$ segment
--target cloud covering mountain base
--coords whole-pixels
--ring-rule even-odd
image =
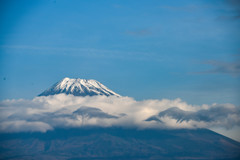
[[[31,100],[21,99],[4,100],[0,102],[0,132],[32,132],[36,131],[43,132],[57,128],[75,128],[87,126],[91,126],[110,127],[114,126],[121,127],[132,127],[141,129],[148,128],[170,129],[185,128],[206,128],[219,127],[229,129],[240,126],[240,110],[237,106],[230,104],[194,105],[190,105],[180,99],[171,100],[167,99],[157,100],[149,100],[137,101],[129,97],[104,96],[78,97],[72,95],[58,94],[59,95],[37,97]]]

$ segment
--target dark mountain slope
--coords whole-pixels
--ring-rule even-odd
[[[184,129],[178,130],[155,130],[151,129],[145,130],[114,128],[85,128],[83,129],[58,129],[53,131],[49,131],[45,133],[25,133],[5,134],[1,134],[0,145],[0,155],[1,159],[69,159],[73,160],[82,159],[130,159],[138,160],[151,159],[214,159],[240,159],[240,143],[218,134],[212,131],[205,129],[188,130]]]

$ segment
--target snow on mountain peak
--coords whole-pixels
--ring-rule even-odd
[[[45,96],[58,94],[63,93],[67,94],[71,94],[75,96],[90,96],[99,95],[112,96],[112,95],[120,97],[120,95],[116,93],[109,89],[105,86],[99,82],[95,80],[91,79],[87,80],[88,79],[84,79],[76,78],[78,79],[73,79],[66,77],[39,95],[40,96]]]

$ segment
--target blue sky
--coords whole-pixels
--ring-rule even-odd
[[[240,72],[240,3],[236,0],[197,0],[170,1],[156,0],[145,1],[141,0],[130,1],[124,0],[91,0],[87,1],[79,0],[44,0],[36,1],[0,0],[0,7],[0,85],[1,89],[0,99],[25,98],[31,99],[53,84],[65,77],[92,79],[96,79],[114,91],[124,96],[129,96],[139,100],[145,99],[180,98],[192,104],[232,103],[240,106],[239,94],[240,86],[239,78]]]

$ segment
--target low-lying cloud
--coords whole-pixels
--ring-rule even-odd
[[[197,110],[198,111],[187,111],[180,109],[177,107],[173,107],[161,112],[157,115],[152,116],[145,120],[148,121],[154,121],[162,123],[164,123],[164,118],[168,117],[177,121],[177,123],[191,123],[192,125],[196,125],[196,127],[209,127],[222,126],[228,129],[234,127],[234,125],[239,124],[240,120],[238,117],[240,113],[238,108],[229,105],[212,105],[210,108]]]
[[[0,102],[0,132],[20,132],[35,131],[44,132],[58,128],[65,128],[91,126],[111,127],[112,126],[146,128],[202,128],[221,127],[229,129],[235,126],[240,126],[240,108],[232,104],[223,104],[201,105],[202,106],[188,104],[180,99],[170,100],[166,99],[160,100],[149,100],[137,101],[129,97],[118,97],[112,96],[108,97],[104,96],[80,97],[70,95],[60,94],[46,97],[43,96],[35,98],[31,100],[21,99],[5,100]]]

